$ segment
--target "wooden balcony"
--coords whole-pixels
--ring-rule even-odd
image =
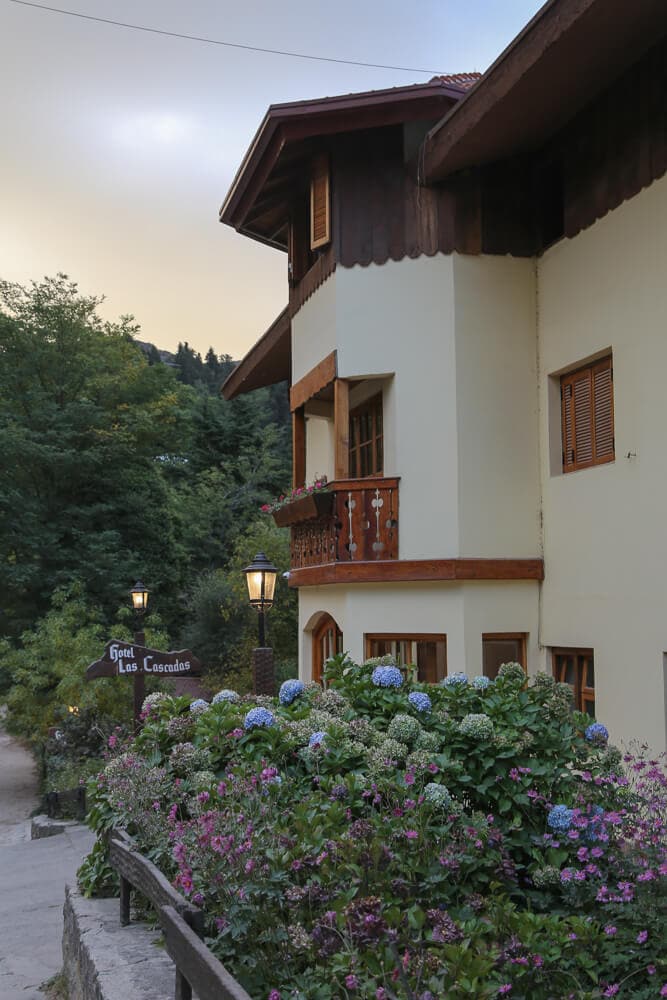
[[[371,477],[366,479],[338,480],[330,484],[330,492],[333,496],[330,512],[291,526],[291,569],[296,570],[338,563],[398,560],[398,478]]]

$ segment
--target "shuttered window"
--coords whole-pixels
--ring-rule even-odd
[[[613,359],[609,356],[595,363],[563,376],[561,380],[563,471],[567,472],[612,461],[614,457]]]
[[[311,212],[310,245],[313,250],[326,244],[331,240],[330,227],[330,188],[329,163],[327,155],[324,154],[315,158],[313,162],[311,177]]]

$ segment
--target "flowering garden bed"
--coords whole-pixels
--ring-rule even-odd
[[[662,761],[620,752],[608,745],[605,727],[570,709],[570,689],[541,674],[526,687],[522,668],[506,664],[495,683],[454,673],[441,687],[407,683],[394,665],[376,661],[357,667],[339,657],[328,666],[328,688],[286,681],[277,700],[219,691],[211,705],[158,695],[148,698],[142,733],[112,758],[90,789],[90,822],[99,833],[98,843],[79,873],[84,890],[107,888],[106,834],[115,825],[124,826],[186,897],[205,912],[208,945],[253,997],[263,1000],[492,998],[498,996],[536,1000],[667,996],[667,772]]]

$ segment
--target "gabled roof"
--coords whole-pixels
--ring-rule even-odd
[[[309,145],[315,138],[420,119],[438,120],[476,81],[479,74],[455,74],[434,77],[426,83],[270,106],[244,158],[220,211],[220,220],[246,235],[282,249],[286,249],[286,238],[283,228],[285,212],[284,205],[289,193],[295,162],[308,153]]]
[[[667,32],[667,0],[556,0],[549,0],[454,108],[431,131],[423,143],[423,182],[435,182],[465,167],[498,160],[539,147]]]

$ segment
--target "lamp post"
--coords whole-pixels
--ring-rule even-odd
[[[142,625],[142,620],[147,610],[149,591],[141,581],[137,581],[130,592],[133,607],[135,614],[134,633],[134,643],[138,646],[145,646],[145,635]],[[140,717],[145,696],[145,681],[143,672],[139,672],[134,675],[133,681],[134,687],[134,712],[135,732],[140,729]]]
[[[275,694],[275,680],[272,648],[266,646],[265,629],[265,615],[273,605],[273,600],[277,575],[277,569],[270,562],[264,553],[260,552],[255,557],[252,563],[244,569],[247,585],[250,605],[258,611],[259,646],[253,650],[253,686],[255,694]]]

